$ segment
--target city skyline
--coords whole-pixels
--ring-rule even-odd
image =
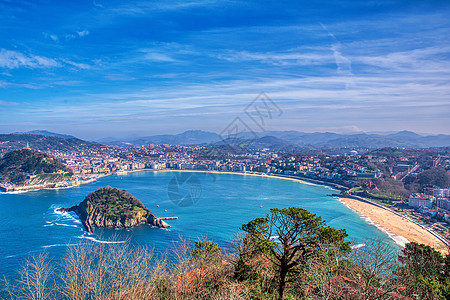
[[[237,117],[245,114],[244,110],[261,92],[265,92],[283,112],[282,116],[268,123],[264,130],[294,130],[304,132],[326,131],[335,132],[412,131],[420,133],[449,134],[450,122],[449,86],[450,64],[449,19],[450,5],[441,1],[422,2],[414,1],[383,1],[363,3],[324,1],[312,3],[267,2],[179,1],[163,2],[139,1],[133,4],[124,4],[117,1],[54,2],[18,2],[0,2],[2,24],[0,52],[0,133],[36,130],[45,130],[72,135],[89,140],[107,137],[146,136],[158,134],[178,134],[190,128],[220,133]]]

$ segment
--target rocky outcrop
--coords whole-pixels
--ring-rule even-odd
[[[171,227],[165,222],[156,216],[148,209],[143,205],[141,201],[125,191],[114,188],[108,186],[91,193],[78,205],[73,206],[69,208],[60,208],[59,211],[66,212],[72,211],[76,213],[88,232],[92,233],[96,227],[121,228],[129,228],[137,226],[141,224],[146,224],[162,228]]]

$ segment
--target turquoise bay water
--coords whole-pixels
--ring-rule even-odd
[[[25,258],[46,250],[55,262],[63,255],[68,247],[85,239],[96,242],[107,241],[114,237],[119,240],[129,240],[133,243],[154,247],[157,252],[167,251],[183,238],[189,241],[201,238],[208,238],[226,247],[241,225],[256,217],[264,217],[271,207],[281,208],[293,206],[301,207],[321,216],[331,227],[346,229],[350,239],[360,241],[366,238],[379,238],[394,246],[394,241],[374,226],[369,224],[335,198],[326,195],[336,192],[326,187],[306,184],[292,181],[262,177],[221,174],[163,172],[143,172],[119,176],[104,177],[91,184],[69,189],[35,191],[15,194],[0,194],[0,276],[13,276]],[[90,235],[86,233],[79,221],[71,215],[55,213],[55,209],[61,207],[70,207],[81,202],[88,193],[107,185],[126,190],[136,196],[156,215],[160,217],[178,216],[177,220],[167,220],[172,227],[168,230],[141,226],[127,230],[101,229]],[[190,206],[179,206],[177,198],[172,196],[178,194],[182,196],[192,194],[194,203]],[[180,177],[192,179],[182,186]],[[173,182],[180,183],[174,191]]]

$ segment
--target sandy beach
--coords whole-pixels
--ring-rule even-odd
[[[362,215],[369,218],[376,224],[388,231],[389,234],[393,233],[394,235],[403,237],[411,242],[415,242],[431,246],[442,253],[448,253],[446,246],[437,238],[427,231],[416,224],[393,213],[387,210],[358,200],[346,198],[339,199],[346,204],[350,208]]]
[[[245,176],[254,176],[267,178],[271,178],[300,182],[304,184],[314,185],[318,185],[329,186],[325,183],[321,184],[313,183],[300,179],[273,175],[262,174],[250,173],[236,172],[220,171],[198,170],[190,170],[168,169],[162,169],[158,170],[152,169],[141,169],[143,170],[139,170],[133,171],[136,172],[148,171],[155,172],[178,172],[197,173],[201,173],[224,174],[229,174]],[[132,171],[127,172],[129,173],[133,173],[134,172]]]

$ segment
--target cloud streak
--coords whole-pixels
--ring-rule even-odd
[[[77,31],[78,36],[80,37],[84,37],[90,34],[91,33],[87,30],[83,30],[81,31]]]
[[[0,100],[0,106],[16,106],[20,104],[16,102],[6,101]]]
[[[2,49],[0,51],[0,67],[3,68],[9,69],[28,68],[32,69],[36,68],[40,69],[47,68],[58,68],[66,66],[71,66],[80,69],[90,69],[91,66],[87,64],[74,62],[70,60],[64,59],[56,59],[40,56],[29,54],[24,54],[20,52]]]
[[[75,124],[90,134],[89,127],[112,131],[138,127],[142,130],[183,130],[186,123],[200,129],[220,129],[261,91],[266,92],[286,112],[278,129],[332,128],[373,130],[426,128],[420,131],[441,132],[450,129],[449,113],[450,43],[446,37],[450,34],[449,8],[435,4],[420,13],[392,0],[377,8],[375,13],[371,3],[346,1],[346,8],[328,3],[301,5],[291,2],[269,0],[270,4],[213,1],[209,2],[191,1],[160,2],[138,1],[133,3],[91,2],[89,7],[73,5],[75,11],[49,31],[48,25],[35,18],[38,33],[46,32],[38,42],[31,31],[18,29],[10,35],[5,30],[4,49],[0,50],[0,66],[7,74],[0,83],[3,101],[22,103],[17,94],[27,98],[33,106],[21,105],[10,110],[21,112],[4,118],[4,125],[32,121],[36,124],[52,123],[56,125]],[[63,12],[67,7],[57,5],[56,9]],[[122,125],[115,127],[106,122]]]
[[[22,67],[31,68],[46,68],[59,67],[60,63],[53,59],[40,56],[32,55],[26,55],[19,52],[4,49],[0,49],[0,67],[10,69],[14,69]]]

